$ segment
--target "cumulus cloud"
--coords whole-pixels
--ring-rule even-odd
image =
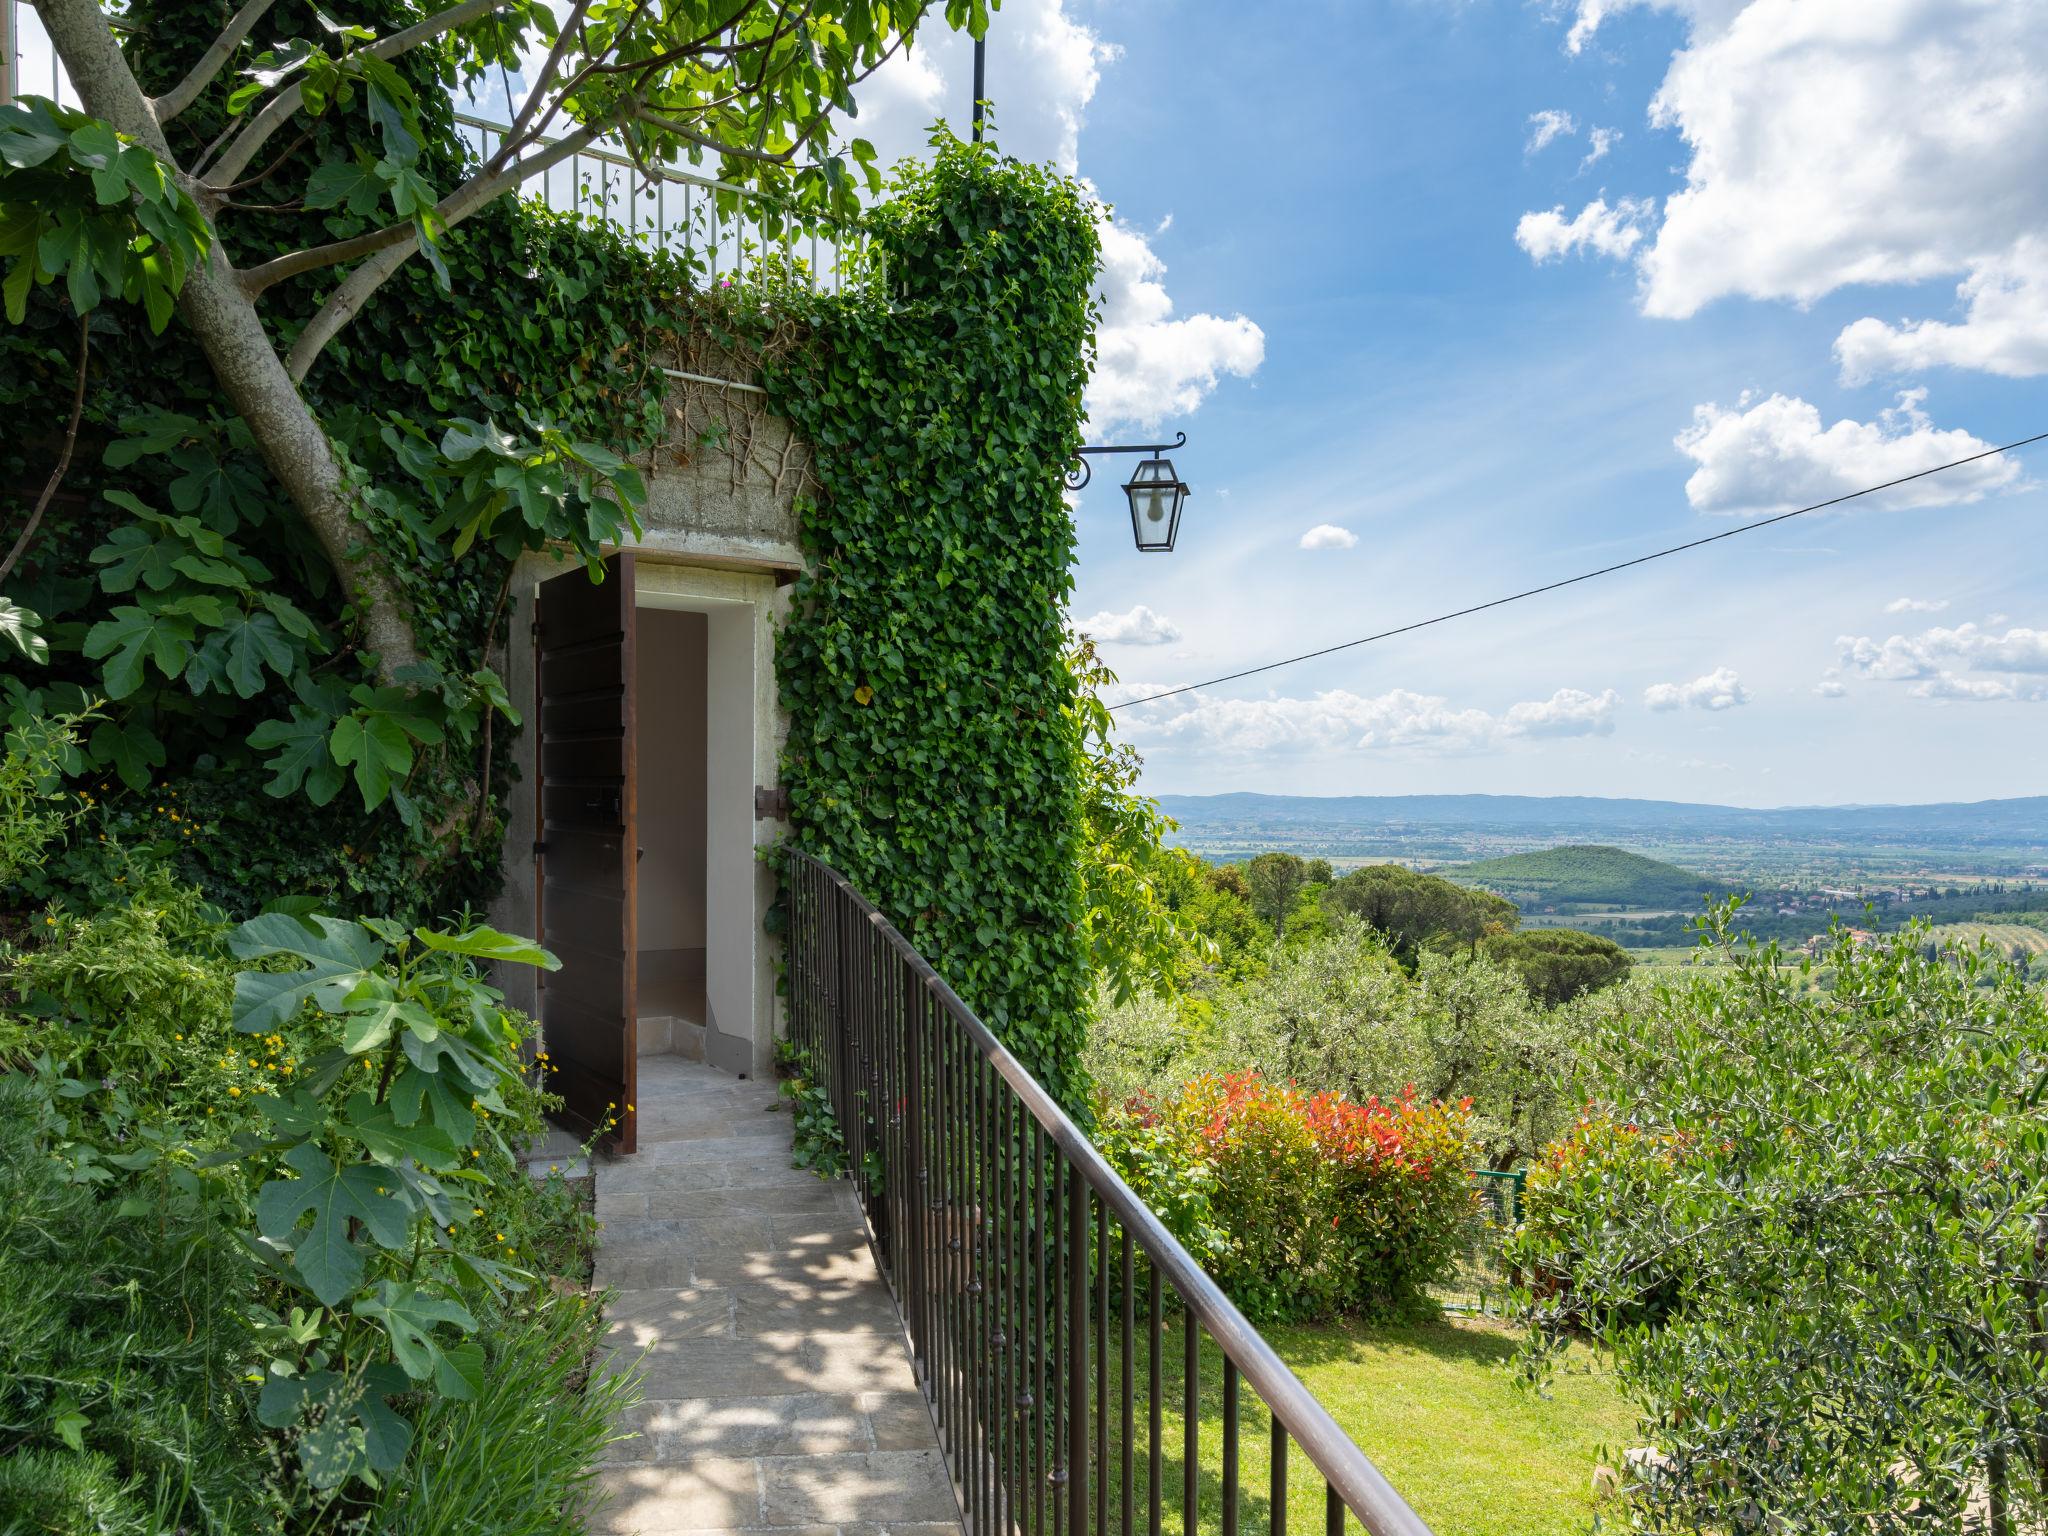
[[[1525,155],[1534,156],[1559,138],[1577,133],[1577,123],[1569,112],[1556,109],[1545,109],[1529,115],[1530,132],[1525,145]]]
[[[1837,646],[1842,666],[1864,676],[1890,681],[1932,680],[1958,665],[1967,670],[2048,674],[2048,631],[2018,626],[1996,633],[1969,622],[1952,628],[1934,627],[1912,636],[1895,634],[1881,641],[1865,636],[1839,636]]]
[[[1746,704],[1753,697],[1732,668],[1722,666],[1709,673],[1684,683],[1659,683],[1646,688],[1644,696],[1645,705],[1653,711],[1667,711],[1690,708],[1719,712]]]
[[[2016,241],[2012,250],[1977,263],[1956,289],[1961,322],[1930,319],[1904,320],[1894,324],[1866,316],[1843,329],[1834,350],[1845,382],[1854,384],[1888,373],[1915,372],[1938,366],[1971,369],[2008,377],[2025,377],[2048,373],[2048,237],[2028,236]]]
[[[1105,610],[1079,622],[1075,627],[1082,633],[1099,642],[1134,645],[1155,645],[1171,643],[1181,638],[1181,631],[1174,622],[1140,603],[1125,613],[1117,614]]]
[[[1354,533],[1340,526],[1324,523],[1311,528],[1302,534],[1299,541],[1299,548],[1307,550],[1348,549],[1356,546],[1358,539]]]
[[[1607,156],[1623,136],[1621,130],[1604,127],[1595,127],[1588,133],[1589,150],[1580,163],[1578,170],[1582,173]]]
[[[1191,746],[1206,752],[1258,755],[1373,750],[1469,752],[1521,738],[1588,736],[1611,733],[1619,696],[1610,690],[1598,695],[1562,688],[1547,700],[1518,703],[1497,717],[1484,709],[1456,707],[1445,697],[1396,689],[1371,697],[1336,689],[1306,698],[1214,699],[1198,691],[1138,707],[1119,718],[1134,741],[1145,746]],[[1136,687],[1124,697],[1142,698],[1160,690],[1155,687]]]
[[[1812,689],[1815,694],[1824,698],[1840,698],[1845,696],[1848,690],[1840,677],[1838,668],[1827,668],[1822,678]]]
[[[1934,366],[1972,368],[2013,377],[2048,373],[2048,178],[2014,174],[2014,168],[2048,163],[2048,114],[2039,110],[2048,41],[2038,5],[2020,0],[1576,0],[1565,46],[1579,53],[1614,14],[1636,5],[1683,15],[1688,31],[1649,107],[1650,123],[1677,131],[1688,149],[1685,186],[1666,200],[1652,239],[1604,254],[1639,259],[1645,313],[1682,318],[1727,295],[1810,303],[1843,287],[1956,278],[1961,317],[1862,318],[1841,331],[1835,349],[1850,381]]]
[[[1169,416],[1193,411],[1225,374],[1249,378],[1264,361],[1264,334],[1260,327],[1242,314],[1226,317],[1207,313],[1175,318],[1173,302],[1163,282],[1167,268],[1144,234],[1118,222],[1102,228],[1101,319],[1097,336],[1097,366],[1086,396],[1091,425],[1100,430],[1124,422],[1148,428]]]
[[[1684,487],[1690,504],[1699,512],[1751,515],[1786,511],[1961,459],[1992,446],[1964,430],[1935,428],[1922,408],[1924,389],[1901,393],[1898,404],[1870,423],[1844,419],[1824,428],[1817,408],[1803,399],[1776,394],[1760,400],[1745,394],[1731,410],[1710,403],[1695,407],[1693,424],[1674,438],[1679,450],[1698,465]],[[2019,481],[2019,466],[2007,458],[1989,459],[1881,493],[1869,500],[1892,508],[1973,502]]]
[[[1623,197],[1611,208],[1602,196],[1585,205],[1576,216],[1566,219],[1563,204],[1546,211],[1525,213],[1518,222],[1515,241],[1538,264],[1573,253],[1589,251],[1616,259],[1629,256],[1644,237],[1645,226],[1653,211],[1651,203]]]
[[[1944,671],[1933,678],[1916,683],[1908,690],[1911,695],[1919,698],[1968,702],[1989,702],[2015,699],[2020,696],[2020,688],[2006,680],[1964,677]],[[2033,695],[2038,696],[2040,690],[2032,690]]]
[[[1920,599],[1902,596],[1886,604],[1884,610],[1887,614],[1912,613],[1933,613],[1945,610],[1950,605],[1947,599]]]
[[[1556,691],[1548,700],[1517,703],[1504,714],[1501,728],[1504,735],[1564,737],[1612,734],[1620,696],[1610,688],[1596,695],[1578,689],[1564,688]]]
[[[1167,233],[1170,217],[1148,232],[1121,223],[1103,222],[1097,366],[1086,399],[1092,429],[1105,432],[1122,425],[1149,426],[1196,409],[1225,376],[1248,377],[1263,363],[1265,338],[1259,326],[1244,315],[1178,314],[1164,281],[1168,268],[1151,243]],[[1001,48],[991,50],[988,89],[994,105],[998,141],[1005,152],[1030,161],[1050,160],[1070,174],[1080,171],[1080,140],[1089,104],[1121,50],[1069,13],[1067,0],[1011,0],[1001,15]],[[890,62],[857,92],[860,114],[844,126],[875,143],[884,162],[925,153],[929,124],[940,116],[962,131],[969,113],[971,45],[964,35],[935,24],[920,28],[915,48]]]

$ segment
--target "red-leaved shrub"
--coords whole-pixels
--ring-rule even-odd
[[[1250,1072],[1197,1077],[1165,1103],[1140,1100],[1102,1108],[1102,1142],[1112,1161],[1158,1205],[1164,1186],[1176,1179],[1200,1189],[1205,1252],[1197,1254],[1242,1311],[1259,1322],[1344,1312],[1384,1315],[1411,1311],[1450,1260],[1457,1233],[1470,1214],[1468,1106],[1418,1101],[1411,1087],[1392,1100],[1353,1101],[1334,1093],[1308,1095]],[[1142,1167],[1132,1156],[1143,1145]]]

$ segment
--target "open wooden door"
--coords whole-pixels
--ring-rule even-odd
[[[550,579],[540,585],[536,614],[538,767],[537,932],[562,963],[560,971],[544,976],[539,1005],[546,1049],[558,1070],[548,1085],[565,1099],[565,1118],[586,1132],[618,1116],[609,1144],[622,1153],[636,1150],[636,1084],[637,837],[635,711],[635,570],[630,553],[607,559],[605,580],[595,585],[582,569]]]

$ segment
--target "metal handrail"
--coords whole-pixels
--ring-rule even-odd
[[[1373,1536],[1430,1536],[1428,1528],[1146,1204],[1127,1185],[1065,1111],[876,907],[835,870],[809,854],[791,852],[788,863],[791,1039],[829,1061],[834,1102],[876,1246],[904,1313],[923,1385],[961,1492],[991,1480],[990,1426],[975,1424],[939,1378],[958,1367],[960,1317],[921,1288],[934,1270],[926,1215],[940,1212],[941,1246],[959,1250],[963,1221],[974,1237],[968,1284],[979,1285],[980,1248],[1003,1200],[1025,1188],[1012,1182],[990,1197],[983,1165],[1017,1159],[1027,1129],[1033,1146],[1048,1137],[1081,1204],[1066,1201],[1068,1236],[1056,1263],[1072,1272],[1066,1292],[1080,1326],[1065,1360],[1079,1450],[1051,1480],[1066,1483],[1065,1529],[1055,1500],[1053,1529],[1061,1536],[1088,1536],[1087,1292],[1095,1291],[1105,1356],[1098,1364],[1095,1530],[1107,1536],[1107,1347],[1111,1217],[1121,1231],[1124,1318],[1122,1532],[1132,1536],[1132,1398],[1133,1240],[1151,1266],[1152,1399],[1149,1531],[1159,1533],[1159,1316],[1162,1279],[1181,1301],[1188,1346],[1205,1330],[1225,1356],[1224,1536],[1237,1536],[1236,1381],[1240,1377],[1268,1407],[1273,1420],[1272,1530],[1284,1534],[1286,1441],[1298,1444],[1326,1482],[1326,1532],[1341,1533],[1347,1508]],[[974,1088],[923,1081],[927,1043],[945,1060],[945,1042],[926,1038],[932,1003],[1002,1081],[1028,1120],[1016,1125]],[[974,1497],[963,1497],[963,1516],[976,1536],[1025,1530],[1035,1511],[1044,1532],[1042,1494],[998,1475]],[[951,1186],[927,1197],[933,1147],[953,1161]],[[1043,1167],[1035,1189],[1041,1246],[1050,1237]],[[1018,1305],[1010,1304],[1045,1335],[1044,1297]],[[1193,1458],[1184,1465],[1187,1531],[1195,1532]],[[996,1234],[1005,1256],[1025,1257],[1030,1235]],[[1088,1208],[1095,1205],[1098,1261],[1088,1274]],[[882,1162],[879,1194],[861,1175],[871,1150]],[[1191,1408],[1197,1352],[1190,1346],[1182,1356]],[[927,1124],[935,1110],[967,1117],[965,1126]],[[908,1217],[900,1234],[890,1201]]]

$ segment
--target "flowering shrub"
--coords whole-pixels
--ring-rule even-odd
[[[1621,1215],[1654,1206],[1676,1165],[1681,1146],[1674,1136],[1647,1133],[1599,1108],[1589,1105],[1569,1130],[1548,1145],[1529,1170],[1524,1189],[1524,1220],[1508,1243],[1508,1258],[1520,1269],[1531,1292],[1559,1322],[1589,1322],[1580,1292],[1598,1289],[1580,1275],[1586,1244],[1571,1231],[1589,1198],[1602,1210]],[[1658,1274],[1639,1278],[1633,1294],[1614,1319],[1653,1321],[1669,1310],[1675,1286],[1662,1265]]]
[[[1161,1104],[1142,1097],[1101,1109],[1100,1145],[1114,1166],[1157,1211],[1246,1314],[1259,1322],[1351,1312],[1383,1314],[1413,1310],[1427,1285],[1449,1262],[1456,1233],[1471,1210],[1469,1105],[1420,1102],[1411,1087],[1393,1100],[1354,1101],[1334,1092],[1311,1095],[1246,1072],[1197,1077]]]

